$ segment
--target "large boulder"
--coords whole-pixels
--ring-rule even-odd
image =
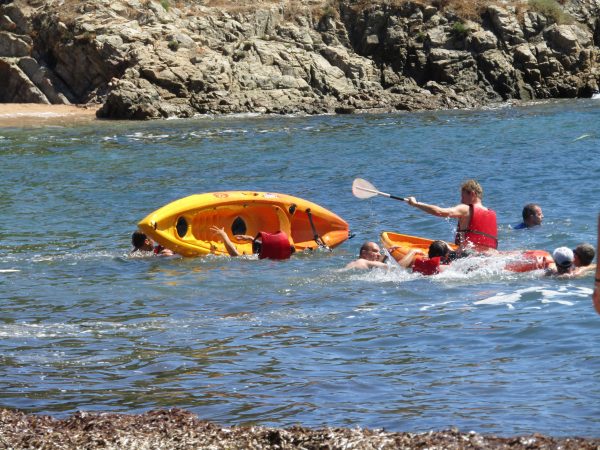
[[[19,36],[7,31],[0,31],[0,57],[18,57],[27,56],[31,55],[32,45],[31,39],[27,36]]]
[[[50,104],[49,100],[46,97],[17,65],[0,57],[0,79],[3,80],[3,87],[0,91],[0,103],[35,103]]]

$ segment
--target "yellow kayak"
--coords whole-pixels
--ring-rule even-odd
[[[209,254],[229,254],[220,239],[210,230],[210,226],[222,227],[242,254],[252,254],[252,243],[237,241],[234,235],[246,235],[255,236],[261,231],[273,233],[281,230],[287,234],[296,250],[314,249],[323,245],[333,249],[348,239],[349,231],[348,223],[332,212],[312,202],[289,195],[277,193],[245,191],[226,191],[192,195],[172,202],[151,213],[138,223],[138,228],[161,245],[183,256],[191,257]]]
[[[429,246],[434,240],[414,236],[391,232],[383,232],[380,237],[382,244],[395,260],[399,262],[410,252],[414,250],[414,254],[409,262],[411,266],[415,258],[420,255],[427,257]],[[506,263],[504,268],[509,271],[516,272],[525,272],[533,270],[546,269],[554,262],[551,255],[547,251],[541,250],[525,250],[523,251],[514,251],[498,252],[499,255],[510,257],[510,261]],[[455,244],[446,242],[452,250],[456,250],[457,246]]]

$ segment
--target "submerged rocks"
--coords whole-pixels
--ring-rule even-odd
[[[178,8],[152,0],[123,0],[75,2],[58,7],[60,0],[39,0],[32,4],[26,0],[17,0],[0,6],[0,72],[7,81],[0,86],[0,102],[102,103],[98,116],[122,119],[152,119],[172,116],[187,117],[197,113],[307,113],[377,111],[476,107],[501,100],[588,96],[599,87],[598,50],[594,43],[600,33],[597,2],[566,2],[565,7],[580,22],[560,23],[538,11],[521,11],[498,5],[484,6],[477,21],[462,19],[453,9],[415,2],[359,2],[344,0],[334,3],[315,0],[266,2],[247,7],[234,2],[216,9],[193,2],[179,2]]]

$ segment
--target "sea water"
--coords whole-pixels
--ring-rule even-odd
[[[443,206],[459,203],[461,181],[475,177],[484,187],[484,203],[497,211],[501,249],[551,249],[596,241],[600,170],[600,102],[593,100],[547,102],[486,110],[310,117],[214,117],[146,122],[98,122],[73,125],[16,126],[0,128],[0,377],[0,406],[62,417],[79,410],[131,413],[178,406],[223,425],[240,424],[369,427],[401,432],[451,428],[506,435],[535,432],[557,435],[600,435],[600,319],[591,306],[593,277],[565,280],[544,277],[541,272],[509,273],[502,270],[503,262],[481,265],[462,262],[440,276],[426,278],[397,269],[360,272],[339,270],[356,257],[362,241],[375,240],[386,230],[451,241],[455,222],[430,216],[404,203],[383,197],[359,200],[350,193],[354,177],[363,177],[385,192]],[[198,258],[130,258],[130,236],[140,218],[167,203],[190,194],[225,190],[251,190],[288,193],[320,204],[347,220],[355,237],[334,250],[300,254],[285,262],[213,256]],[[512,230],[529,201],[541,204],[546,219],[539,229]]]

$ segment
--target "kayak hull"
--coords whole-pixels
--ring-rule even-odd
[[[381,233],[381,243],[395,260],[399,262],[410,252],[414,250],[414,254],[409,261],[404,262],[412,265],[417,255],[427,256],[429,246],[434,240],[414,236],[391,232],[385,232]],[[498,252],[500,255],[510,257],[510,261],[505,264],[505,270],[516,272],[526,272],[534,270],[547,269],[553,262],[552,256],[547,251],[541,250],[527,250],[523,251],[516,251]],[[452,243],[447,243],[453,251],[458,247]]]
[[[161,245],[183,256],[193,257],[211,254],[229,254],[219,237],[210,230],[211,226],[223,227],[241,254],[252,254],[252,243],[236,241],[233,235],[240,234],[256,236],[260,230],[272,233],[282,230],[286,233],[297,251],[318,248],[312,227],[328,248],[334,248],[348,239],[349,229],[347,222],[332,212],[316,204],[303,199],[285,194],[249,191],[226,191],[192,195],[172,202],[151,213],[138,223],[138,228]]]

